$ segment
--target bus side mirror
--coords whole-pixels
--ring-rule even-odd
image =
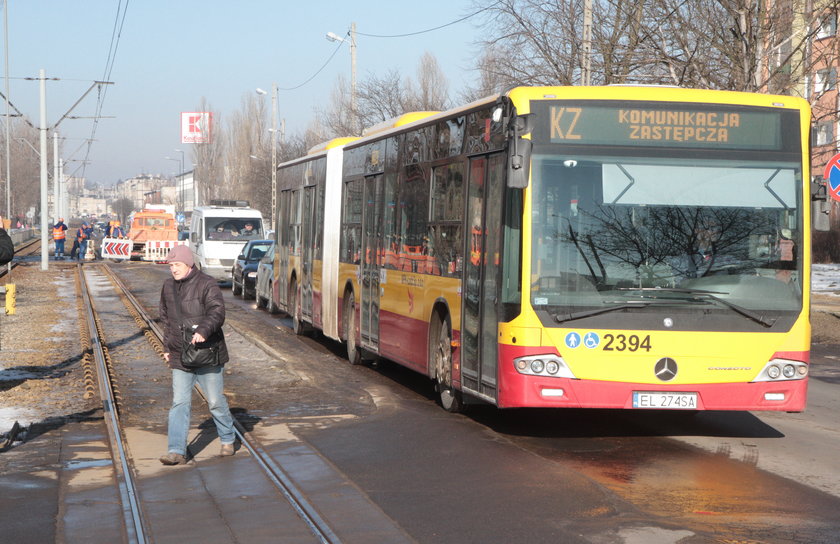
[[[511,122],[511,133],[510,144],[508,150],[508,171],[507,186],[511,188],[523,189],[528,187],[532,149],[533,145],[531,140],[523,137],[525,134],[529,134],[533,129],[533,119],[531,114],[515,116]]]
[[[830,230],[830,213],[832,204],[830,199],[827,196],[826,184],[815,180],[813,184],[815,187],[812,196],[812,225],[814,230],[820,232],[826,232]]]

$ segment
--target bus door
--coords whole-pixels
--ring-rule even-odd
[[[378,353],[379,349],[380,272],[382,268],[382,252],[381,227],[383,178],[382,174],[365,178],[363,192],[362,241],[362,251],[360,269],[361,303],[360,314],[360,328],[361,346],[374,353]]]
[[[312,261],[314,257],[314,224],[316,195],[317,187],[313,186],[304,187],[301,216],[301,276],[299,281],[301,301],[301,316],[308,322],[312,323]]]
[[[499,319],[498,278],[500,267],[502,234],[505,154],[499,153],[470,159],[466,224],[466,256],[464,270],[461,343],[462,388],[494,400],[497,396],[498,324]]]
[[[289,263],[291,240],[290,234],[291,230],[290,221],[291,200],[292,192],[288,190],[281,192],[280,197],[279,210],[276,236],[278,243],[274,268],[275,272],[275,288],[278,295],[277,302],[280,307],[288,310],[287,281],[290,263]]]

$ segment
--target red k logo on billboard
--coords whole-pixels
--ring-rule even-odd
[[[181,143],[189,144],[200,143],[210,143],[211,139],[212,112],[181,112]]]

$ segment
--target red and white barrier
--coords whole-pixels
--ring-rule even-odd
[[[133,243],[130,239],[106,238],[101,239],[101,255],[103,259],[129,259]]]
[[[146,242],[143,259],[141,260],[159,262],[164,261],[170,250],[175,247],[181,245],[187,245],[189,241],[151,241]]]

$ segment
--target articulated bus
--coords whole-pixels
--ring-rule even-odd
[[[278,223],[273,293],[275,305],[293,315],[296,333],[312,327],[345,344],[350,362],[383,357],[427,375],[436,385],[443,408],[454,412],[467,403],[484,402],[500,407],[803,411],[806,404],[810,348],[809,297],[810,268],[809,105],[794,97],[676,88],[617,86],[613,87],[521,87],[445,112],[416,112],[368,130],[362,137],[334,140],[307,155],[277,167]]]

